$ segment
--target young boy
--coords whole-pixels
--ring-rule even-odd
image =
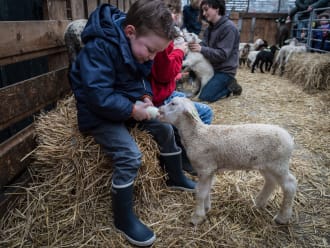
[[[150,79],[152,91],[154,95],[153,100],[153,104],[156,106],[160,106],[169,102],[176,96],[183,97],[187,97],[184,93],[176,91],[176,78],[182,69],[182,62],[187,50],[187,43],[184,42],[176,44],[172,41],[165,50],[158,53],[155,57],[152,67]],[[194,104],[202,121],[206,124],[210,124],[212,122],[213,112],[210,106],[199,102],[194,102]],[[179,28],[181,19],[181,2],[176,0],[167,0],[165,1],[172,13],[172,17],[175,23]],[[182,145],[177,131],[175,129],[175,136],[177,144],[181,147],[182,151],[183,165],[183,169],[193,175],[197,175],[193,169]]]
[[[133,211],[133,184],[141,163],[141,154],[133,138],[129,133],[128,126],[138,124],[140,128],[151,133],[158,144],[161,153],[160,160],[161,165],[168,174],[169,178],[167,185],[172,187],[189,191],[194,191],[196,183],[186,178],[182,171],[181,150],[176,144],[172,125],[151,119],[146,110],[147,106],[152,106],[152,96],[150,84],[146,78],[150,74],[152,62],[157,52],[164,50],[176,34],[170,11],[161,0],[137,0],[130,8],[127,15],[111,5],[105,4],[97,8],[91,15],[81,36],[85,45],[72,65],[70,76],[73,90],[77,102],[79,131],[92,135],[96,142],[100,144],[111,159],[113,168],[112,183],[112,197],[114,224],[116,228],[124,234],[128,241],[137,246],[149,246],[154,242],[156,237],[152,231],[138,219]],[[135,104],[136,100],[143,101],[143,104]]]

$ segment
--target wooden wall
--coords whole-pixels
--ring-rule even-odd
[[[113,0],[109,1],[95,0],[43,0],[42,12],[43,20],[9,21],[0,21],[0,66],[5,66],[12,65],[14,68],[16,63],[32,60],[37,58],[46,57],[48,62],[48,72],[17,82],[8,85],[0,88],[0,132],[23,120],[36,114],[41,110],[50,105],[55,104],[57,100],[63,97],[70,92],[67,76],[68,60],[63,38],[64,31],[68,23],[72,20],[83,18],[88,18],[89,14],[100,4],[105,3],[110,3],[117,6],[123,11],[127,11],[134,0]],[[36,146],[33,123],[32,123],[10,137],[0,144],[0,214],[3,214],[10,206],[13,201],[15,193],[20,190],[18,188],[6,187],[17,183],[24,184],[29,180],[26,168],[29,163],[31,163],[31,158],[25,158]]]
[[[286,15],[282,13],[239,13],[231,12],[231,18],[236,24],[240,32],[240,42],[253,42],[259,38],[263,39],[267,41],[269,45],[275,44],[276,39],[275,38],[277,27],[276,29],[277,23],[274,21],[278,18]]]

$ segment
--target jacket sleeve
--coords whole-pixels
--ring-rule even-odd
[[[329,0],[320,0],[310,5],[314,8],[312,9],[318,8],[327,7],[327,6],[329,2]]]
[[[308,6],[308,4],[306,4],[304,0],[296,0],[295,3],[296,7],[297,5],[298,11],[306,10]]]
[[[234,42],[236,36],[235,31],[229,28],[227,28],[225,32],[221,34],[221,37],[219,37],[215,47],[202,46],[206,43],[205,42],[200,44],[202,45],[201,52],[212,64],[221,63],[227,60],[230,55],[231,54],[234,47]]]
[[[181,70],[182,68],[182,62],[184,55],[183,51],[179,49],[173,49],[174,46],[172,42],[165,50],[157,54],[152,68],[152,77],[154,81],[158,83],[162,83],[166,84],[174,80],[174,79]]]
[[[106,48],[106,44],[98,39],[93,42],[89,42],[85,47],[81,55],[81,60],[80,67],[83,89],[86,95],[86,104],[90,111],[102,118],[114,121],[123,121],[129,118],[133,110],[133,103],[121,94],[116,93],[114,89],[116,75],[114,63],[115,59],[111,56],[115,56]]]

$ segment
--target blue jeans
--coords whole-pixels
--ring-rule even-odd
[[[227,96],[231,92],[228,90],[228,86],[230,83],[234,78],[230,75],[226,73],[220,72],[216,72],[212,78],[210,80],[204,87],[201,92],[199,96],[199,99],[204,100],[202,101],[214,102],[218,100]]]
[[[206,104],[201,103],[197,102],[193,102],[199,115],[199,116],[203,122],[203,123],[207,124],[211,124],[213,117],[213,112],[211,108],[211,107]],[[174,97],[186,97],[186,95],[184,93],[176,91],[174,91],[164,102],[164,104],[166,104],[170,102]]]
[[[138,124],[139,129],[148,131],[154,138],[158,145],[161,153],[172,153],[179,152],[180,148],[176,144],[173,127],[170,124],[161,122],[157,120],[153,120],[138,122],[132,119],[128,122],[105,122],[93,130],[89,132],[95,139],[96,143],[100,144],[106,154],[111,158],[113,169],[112,181],[114,185],[123,186],[131,184],[136,178],[138,170],[141,165],[141,159],[142,155],[134,139],[130,134],[128,128]]]

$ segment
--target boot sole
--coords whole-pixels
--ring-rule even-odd
[[[156,236],[154,235],[149,239],[145,241],[138,241],[133,239],[129,236],[123,231],[115,227],[116,230],[124,235],[128,242],[134,245],[142,247],[151,246],[154,242],[156,240]]]
[[[191,192],[193,193],[197,191],[194,189],[187,188],[179,186],[167,186],[171,189],[184,191]]]

